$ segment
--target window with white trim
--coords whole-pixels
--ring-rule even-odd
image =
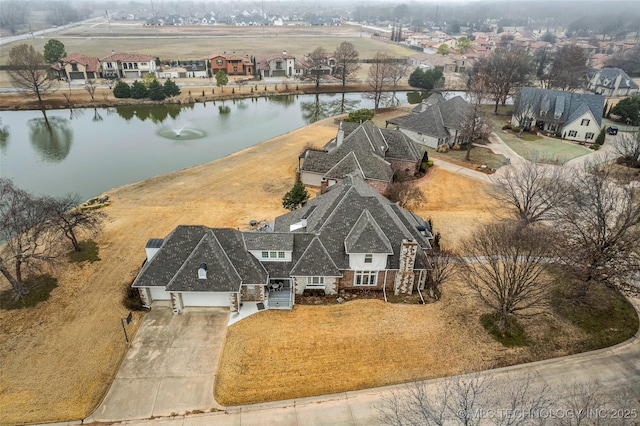
[[[571,137],[576,137],[577,133],[578,132],[574,130],[570,130],[568,136]]]
[[[372,263],[373,259],[373,255],[371,254],[365,254],[364,259],[364,263]]]
[[[594,137],[594,133],[592,132],[587,132],[585,136],[586,139],[588,140],[592,140]]]
[[[310,276],[308,277],[307,278],[307,285],[310,286],[324,286],[325,282],[324,281],[324,277],[322,276]]]
[[[284,251],[262,251],[261,254],[261,258],[264,259],[285,259],[286,255]]]
[[[588,119],[582,119],[581,121],[581,125],[584,126],[588,126],[590,122],[590,120]]]
[[[354,276],[354,286],[377,286],[377,281],[378,271],[355,271]]]

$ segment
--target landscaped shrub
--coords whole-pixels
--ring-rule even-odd
[[[518,126],[512,126],[511,130],[514,132],[518,132],[520,131],[520,127]]]
[[[512,129],[512,125],[511,124],[507,124],[503,126],[502,129],[503,130],[510,130]]]
[[[123,81],[118,81],[113,90],[114,97],[119,98],[130,98],[131,96],[131,89],[129,85],[125,82]]]
[[[601,131],[596,139],[595,144],[602,145],[605,141],[606,133],[606,129],[603,127],[601,130]]]
[[[122,289],[122,305],[127,309],[131,311],[136,311],[144,309],[137,289],[131,287],[131,283],[125,283]]]
[[[347,118],[344,119],[345,122],[352,122],[359,123],[367,121],[372,119],[374,115],[374,110],[363,108],[349,113]]]
[[[594,144],[591,144],[589,148],[595,151],[595,150],[599,150],[601,147],[601,145],[597,143],[592,143]]]

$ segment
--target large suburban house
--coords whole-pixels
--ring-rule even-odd
[[[595,93],[610,97],[616,97],[631,96],[637,94],[639,90],[638,84],[621,69],[617,68],[601,68],[603,69],[590,68],[587,73],[588,79],[587,89]]]
[[[262,78],[269,77],[300,77],[304,75],[305,69],[301,63],[293,56],[289,55],[288,56],[286,51],[281,54],[273,55],[261,58],[257,62],[258,72]]]
[[[573,92],[529,87],[523,87],[514,104],[514,112],[512,118],[512,125],[522,127],[536,126],[541,130],[559,134],[562,138],[582,142],[594,142],[601,129],[605,97],[601,95],[577,93]]]
[[[418,216],[389,201],[356,174],[343,179],[324,193],[309,201],[301,208],[276,218],[268,231],[240,231],[235,229],[180,225],[163,239],[150,239],[146,246],[147,260],[132,285],[138,289],[144,305],[148,307],[156,300],[170,301],[175,313],[186,307],[218,306],[230,308],[231,312],[237,312],[245,301],[261,302],[264,308],[291,309],[295,301],[295,294],[302,294],[306,290],[322,290],[327,294],[334,294],[341,290],[374,290],[396,294],[409,294],[424,287],[430,266],[427,255],[432,237],[428,223]]]
[[[75,80],[83,80],[85,81],[99,79],[101,68],[101,64],[99,59],[95,57],[91,57],[80,53],[72,53],[62,58],[61,58],[51,67],[56,78],[63,79],[68,81]]]
[[[148,55],[133,53],[112,53],[111,55],[102,59],[102,77],[107,78],[142,78],[148,73],[157,76],[157,72],[156,61],[154,57]]]
[[[235,54],[229,54],[225,52],[221,54],[213,54],[209,56],[210,67],[212,75],[215,75],[217,72],[222,71],[229,75],[234,75],[253,76],[254,72],[253,64],[248,56],[242,56]]]
[[[324,187],[336,184],[346,176],[354,172],[361,176],[381,193],[385,193],[394,178],[401,174],[408,176],[414,176],[419,172],[422,161],[425,156],[425,151],[401,132],[396,130],[377,128],[370,120],[361,124],[341,122],[336,138],[332,139],[321,149],[308,149],[299,157],[302,161],[298,169],[301,181],[306,185]]]
[[[466,123],[473,112],[471,107],[460,95],[447,100],[439,93],[434,93],[415,107],[410,114],[387,120],[387,125],[391,124],[396,126],[403,133],[417,143],[433,148],[446,144],[453,145],[457,143],[464,142],[462,134]]]

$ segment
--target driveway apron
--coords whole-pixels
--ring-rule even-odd
[[[104,400],[88,420],[108,422],[166,416],[197,410],[207,412],[219,407],[213,397],[213,387],[227,328],[228,310],[220,308],[187,308],[180,314],[174,316],[169,306],[155,306],[146,315]]]

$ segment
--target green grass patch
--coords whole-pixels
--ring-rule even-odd
[[[589,339],[585,341],[580,349],[584,351],[593,350],[608,347],[625,341],[633,336],[638,331],[639,325],[638,315],[629,301],[617,291],[600,284],[591,284],[583,301],[577,303],[575,296],[577,286],[570,283],[563,283],[554,292],[552,300],[552,307],[555,312],[566,320],[583,330],[589,335]]]
[[[488,120],[493,130],[504,142],[508,146],[525,159],[532,161],[546,161],[550,160],[554,162],[564,163],[570,160],[592,152],[591,150],[586,147],[559,139],[536,135],[529,133],[523,133],[522,137],[518,137],[517,132],[506,131],[502,130],[503,126],[509,123],[510,117],[498,116],[492,114],[488,116]]]
[[[512,316],[507,317],[505,331],[501,332],[498,327],[498,318],[493,314],[483,314],[480,318],[480,322],[485,329],[493,338],[504,346],[509,347],[513,347],[528,346],[529,344],[525,330],[517,320]]]
[[[5,290],[0,293],[0,308],[3,310],[11,310],[32,307],[45,300],[49,299],[51,291],[57,286],[57,279],[47,274],[43,274],[29,277],[24,282],[24,286],[28,291],[27,295],[21,298],[16,299],[15,294],[12,288]]]
[[[79,243],[81,250],[80,252],[73,250],[68,253],[69,262],[74,262],[78,263],[88,261],[92,263],[101,260],[98,255],[99,251],[98,245],[95,241],[91,240],[87,240]]]

